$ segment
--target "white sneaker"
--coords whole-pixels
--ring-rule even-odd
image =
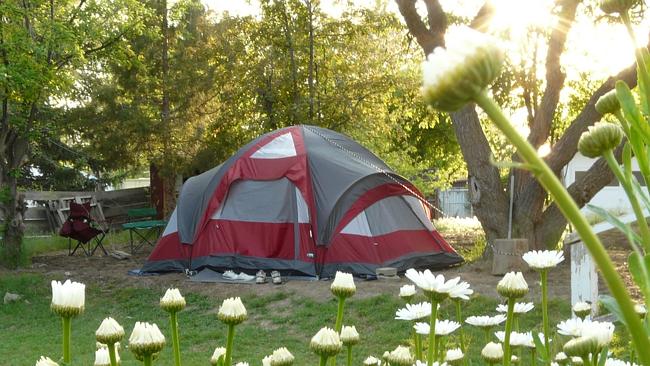
[[[256,276],[249,275],[245,273],[241,272],[237,275],[237,279],[239,280],[246,281],[250,281],[256,278],[254,277]]]
[[[237,274],[235,274],[232,270],[228,270],[224,272],[222,276],[224,278],[232,280],[238,280],[239,278]]]

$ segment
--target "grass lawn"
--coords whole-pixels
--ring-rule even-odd
[[[249,312],[249,319],[237,328],[233,361],[247,361],[254,365],[277,347],[286,346],[296,357],[296,365],[316,364],[317,360],[308,348],[310,338],[324,325],[333,326],[337,304],[330,294],[325,294],[324,301],[320,302],[279,289],[277,293],[263,297],[257,296],[242,298]],[[10,274],[0,278],[0,294],[8,291],[23,294],[26,301],[0,306],[0,329],[4,330],[3,340],[0,344],[0,355],[5,356],[2,365],[32,365],[40,355],[47,355],[56,360],[60,357],[60,320],[49,311],[50,285],[43,276],[34,274]],[[123,325],[128,337],[136,321],[156,322],[169,340],[167,315],[157,307],[162,294],[148,289],[137,289],[126,285],[122,287],[87,286],[85,314],[73,320],[73,365],[89,365],[93,364],[95,344],[94,332],[104,317],[111,316]],[[386,350],[392,350],[399,344],[409,341],[410,327],[406,322],[393,320],[395,310],[403,304],[395,294],[380,294],[366,299],[352,299],[347,303],[344,324],[355,324],[363,340],[355,349],[354,364],[358,365],[370,354],[379,356]],[[216,319],[216,310],[223,299],[185,293],[189,307],[179,316],[184,365],[206,365],[214,348],[225,344],[225,327]],[[493,315],[497,300],[478,296],[464,304],[464,316],[489,313]],[[464,328],[471,343],[470,353],[475,365],[482,364],[477,357],[484,343],[483,333],[468,326]],[[569,304],[553,300],[550,311],[552,323],[567,318],[570,311]],[[539,328],[541,316],[538,307],[521,321],[522,329]],[[168,343],[158,364],[172,365],[171,349]],[[127,350],[123,349],[121,355],[125,366],[139,364]],[[450,302],[440,310],[443,318],[454,318],[454,313]],[[451,337],[451,344],[457,343],[457,337]],[[339,365],[344,362],[341,354]]]

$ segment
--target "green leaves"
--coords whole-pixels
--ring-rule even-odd
[[[587,204],[586,207],[591,211],[618,229],[637,242],[641,244],[641,239],[638,234],[633,231],[630,226],[621,221],[621,220],[604,209],[595,205]]]
[[[600,295],[598,300],[607,310],[615,316],[617,320],[624,324],[625,324],[623,313],[616,300],[616,299],[609,295]]]
[[[630,254],[628,258],[628,263],[630,272],[635,282],[641,290],[645,298],[650,298],[650,276],[648,270],[650,267],[650,255],[643,255],[635,251]]]

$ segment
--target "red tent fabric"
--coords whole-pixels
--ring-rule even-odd
[[[382,161],[366,149],[346,136],[323,128],[301,125],[278,130],[262,136],[243,147],[232,157],[222,164],[200,175],[191,178],[184,184],[176,207],[160,240],[144,266],[143,271],[169,271],[196,270],[208,267],[214,269],[287,270],[311,275],[330,276],[340,269],[359,275],[372,275],[379,266],[391,266],[403,271],[411,267],[441,268],[460,263],[462,259],[434,228],[419,191],[408,181],[394,172]]]

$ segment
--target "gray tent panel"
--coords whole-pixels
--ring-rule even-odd
[[[360,213],[341,230],[341,233],[345,234],[358,235],[369,237],[373,236],[373,232],[372,234],[365,211],[363,211]]]
[[[366,214],[373,236],[383,235],[401,230],[421,230],[425,229],[424,225],[420,222],[404,199],[400,196],[391,196],[378,201],[366,209]]]
[[[175,232],[177,231],[177,209],[174,209],[171,216],[170,217],[164,231],[161,236],[165,236]]]
[[[424,224],[427,229],[431,231],[435,230],[435,229],[431,221],[428,217],[424,209],[423,204],[419,198],[412,196],[402,196],[410,206],[412,210],[417,216],[420,221]]]
[[[287,178],[282,178],[277,180],[269,181],[242,180],[233,183],[230,188],[227,197],[219,210],[213,215],[212,219],[221,219],[252,222],[280,223],[293,222],[297,214],[293,200],[296,188]]]

